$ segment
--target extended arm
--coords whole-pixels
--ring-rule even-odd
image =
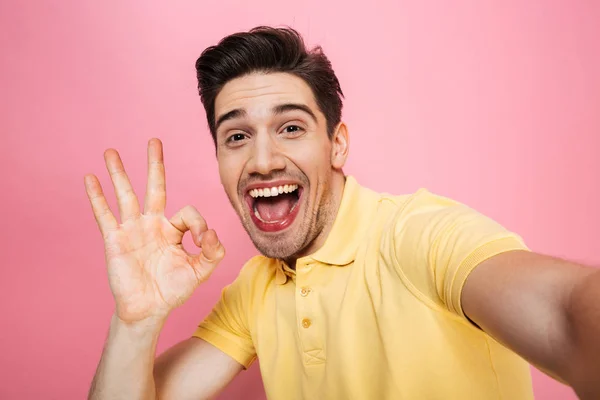
[[[526,251],[510,251],[493,257],[481,263],[471,272],[462,292],[462,307],[467,316],[489,334],[548,374],[572,386],[581,399],[600,399],[600,270],[555,258]]]

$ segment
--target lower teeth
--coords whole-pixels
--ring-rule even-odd
[[[263,220],[260,215],[257,209],[255,207],[254,213],[257,218],[262,222],[264,223],[268,223],[268,222]]]

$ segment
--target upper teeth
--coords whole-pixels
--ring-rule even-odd
[[[285,185],[276,187],[266,188],[253,189],[248,192],[253,198],[262,197],[271,197],[276,196],[283,193],[290,193],[298,189],[298,185],[297,184]]]

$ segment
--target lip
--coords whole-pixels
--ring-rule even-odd
[[[304,190],[301,184],[295,181],[287,180],[278,180],[280,181],[264,182],[249,185],[245,188],[244,195],[245,201],[249,211],[251,219],[258,229],[264,232],[279,232],[290,226],[295,220],[296,216],[298,215]],[[267,188],[288,185],[294,185],[298,185],[298,200],[291,212],[287,217],[282,220],[272,223],[264,222],[257,218],[254,212],[254,199],[250,196],[249,191],[258,188]]]

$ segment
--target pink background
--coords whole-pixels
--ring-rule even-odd
[[[0,2],[0,113],[2,190],[2,256],[0,283],[2,326],[0,345],[0,399],[84,399],[100,355],[113,305],[105,274],[102,243],[83,190],[84,173],[98,173],[114,206],[114,200],[102,159],[104,148],[115,147],[120,151],[140,197],[145,187],[145,144],[150,137],[159,136],[165,144],[169,192],[168,216],[188,203],[199,207],[229,250],[227,258],[208,283],[202,286],[188,303],[173,314],[162,334],[159,351],[190,335],[215,302],[222,287],[233,280],[243,262],[255,252],[228,203],[220,185],[211,141],[196,90],[194,62],[202,50],[227,34],[262,24],[288,24],[298,29],[310,44],[322,44],[334,65],[346,95],[344,117],[350,126],[352,152],[347,170],[363,184],[384,192],[405,193],[423,187],[466,203],[521,234],[534,250],[599,265],[600,232],[598,198],[600,191],[600,7],[598,1],[542,1],[452,2],[342,1],[307,1],[301,2],[220,0],[167,2],[5,1]],[[221,398],[264,398],[257,366],[239,376]],[[571,390],[534,371],[536,399],[574,399]]]

